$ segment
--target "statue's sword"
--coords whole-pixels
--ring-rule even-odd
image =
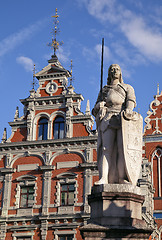
[[[103,61],[104,47],[104,38],[102,38],[102,49],[101,62],[101,76],[100,89],[101,97],[103,101],[103,95],[102,91],[103,85]]]

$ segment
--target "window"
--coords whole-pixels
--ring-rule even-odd
[[[33,206],[34,198],[34,186],[21,186],[20,191],[20,208],[24,208],[31,207]]]
[[[162,150],[161,148],[157,148],[154,152],[152,156],[153,173],[153,185],[155,189],[155,192],[154,197],[161,197],[162,195],[162,178],[161,180],[162,176],[161,172],[162,166]]]
[[[57,116],[54,122],[54,126],[53,131],[54,131],[53,133],[54,139],[60,139],[64,138],[64,130],[65,122],[63,117],[58,116],[58,118]]]
[[[74,237],[71,233],[70,235],[61,235],[57,238],[60,240],[73,240],[73,236]]]
[[[30,212],[30,208],[31,210],[34,206],[36,202],[36,196],[37,196],[36,192],[37,188],[36,179],[38,179],[34,176],[30,175],[22,175],[24,176],[20,176],[16,179],[17,181],[16,192],[15,199],[16,197],[15,205],[19,212],[20,212],[23,214],[25,214],[25,210],[27,212]]]
[[[24,232],[14,232],[12,235],[13,238],[11,239],[16,240],[32,240],[34,235],[34,233],[32,229],[31,231],[26,233]]]
[[[40,118],[39,122],[38,123],[38,140],[46,140],[47,139],[48,127],[48,120],[45,118]]]
[[[75,189],[74,184],[62,184],[61,187],[61,205],[64,206],[69,205],[73,205],[74,203],[74,193]]]
[[[59,214],[63,214],[66,210],[66,214],[67,212],[70,214],[74,212],[74,207],[79,205],[80,207],[80,203],[78,203],[78,197],[77,199],[78,193],[78,185],[76,177],[77,179],[77,174],[69,172],[65,172],[56,176],[58,180],[56,184],[56,190],[57,188],[55,195],[55,206],[58,207],[58,212]]]

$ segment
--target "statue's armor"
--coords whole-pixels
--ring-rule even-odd
[[[96,117],[96,121],[100,121],[100,127],[101,131],[105,131],[107,127],[118,128],[120,128],[121,124],[121,120],[120,113],[124,110],[126,109],[126,105],[127,101],[133,101],[136,105],[136,102],[134,90],[130,85],[122,83],[120,83],[116,85],[106,85],[102,90],[102,96],[100,92],[95,106],[100,102],[105,102],[106,112],[105,116],[100,120],[98,114],[98,111],[96,111],[94,106],[93,115],[97,116]],[[96,124],[98,125],[99,122]]]

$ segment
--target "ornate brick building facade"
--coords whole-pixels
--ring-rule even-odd
[[[87,196],[90,192],[93,182],[97,180],[96,159],[96,144],[97,136],[92,132],[93,118],[90,113],[89,102],[87,106],[85,113],[80,112],[80,106],[83,96],[74,92],[73,86],[66,87],[70,72],[63,68],[56,55],[53,55],[44,69],[36,74],[40,84],[36,92],[33,88],[30,92],[30,96],[20,101],[24,106],[24,114],[21,118],[17,109],[15,114],[14,121],[9,123],[12,128],[12,133],[9,139],[7,139],[5,130],[2,141],[0,145],[0,187],[2,190],[0,196],[1,211],[0,224],[0,239],[12,239],[17,240],[28,239],[55,239],[59,240],[64,239],[82,239],[77,227],[86,222],[90,211],[87,201]]]

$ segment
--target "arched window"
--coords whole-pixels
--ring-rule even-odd
[[[58,116],[58,118],[57,116],[54,122],[53,132],[54,131],[53,133],[54,139],[60,139],[64,138],[65,133],[64,135],[65,122],[63,117]]]
[[[47,139],[48,125],[48,120],[45,118],[40,118],[39,122],[38,123],[38,140],[46,140]]]
[[[152,156],[153,172],[153,183],[155,190],[155,195],[153,196],[157,197],[161,197],[162,195],[162,175],[161,171],[162,167],[162,150],[161,148],[157,148],[154,152]]]

